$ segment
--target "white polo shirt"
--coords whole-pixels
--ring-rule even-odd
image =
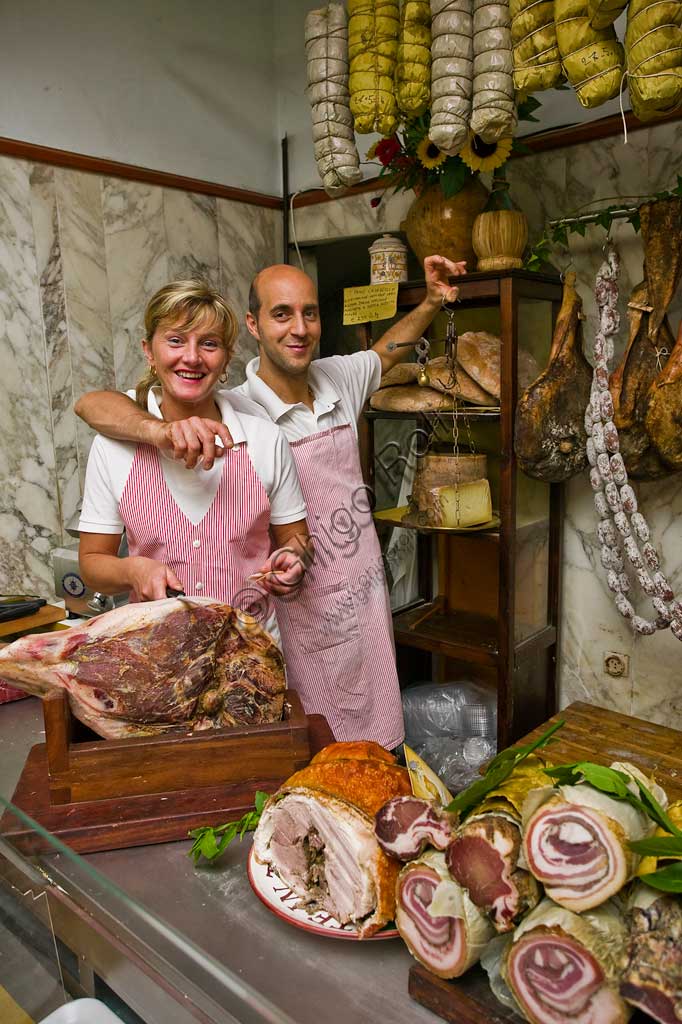
[[[381,359],[375,351],[367,350],[343,356],[334,356],[312,361],[308,373],[308,381],[314,396],[314,407],[312,411],[303,403],[286,404],[258,375],[259,357],[252,360],[246,365],[246,381],[231,392],[252,400],[265,410],[270,419],[279,426],[289,441],[295,441],[331,428],[350,424],[357,438],[357,423],[366,400],[379,386],[381,375]]]
[[[221,390],[215,395],[223,422],[228,428],[235,444],[245,441],[252,464],[262,482],[271,506],[270,521],[275,525],[299,521],[306,517],[306,509],[290,448],[281,430],[245,397],[233,396],[231,391]],[[119,504],[137,449],[137,444],[115,440],[97,435],[92,444],[87,466],[79,530],[86,533],[120,534],[124,527],[119,510]],[[193,524],[198,524],[208,510],[216,494],[223,468],[223,459],[217,459],[210,471],[199,467],[189,469],[162,451],[161,466],[165,481],[179,507]],[[148,411],[160,419],[159,389],[151,389],[148,400]]]

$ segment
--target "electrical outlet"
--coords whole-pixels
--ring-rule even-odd
[[[605,652],[603,659],[603,671],[608,675],[614,678],[627,678],[629,675],[629,656],[618,652]]]

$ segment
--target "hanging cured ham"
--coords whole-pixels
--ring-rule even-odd
[[[182,598],[129,604],[89,620],[85,625],[46,634],[30,635],[12,643],[0,653],[0,676],[39,697],[58,689],[66,690],[73,715],[102,736],[112,738],[157,734],[174,730],[199,730],[243,724],[261,724],[281,719],[285,688],[284,659],[273,640],[250,615],[208,598]]]
[[[625,1024],[631,1012],[618,991],[622,961],[625,950],[627,930],[620,912],[612,902],[591,912],[579,915],[566,910],[546,899],[517,927],[502,973],[525,1017],[534,1024]]]
[[[395,763],[395,759],[375,742],[333,744],[331,750],[316,755],[307,767],[291,776],[265,804],[254,838],[253,852],[260,863],[270,864],[284,882],[299,896],[301,905],[311,912],[322,909],[343,924],[349,923],[357,927],[360,938],[368,938],[394,917],[396,882],[400,864],[381,850],[374,833],[374,819],[378,810],[392,797],[410,794],[409,773]]]
[[[676,343],[667,365],[655,380],[649,394],[645,422],[645,427],[652,445],[662,462],[673,471],[682,470],[682,323],[681,321]]]
[[[610,388],[614,406],[614,421],[619,432],[620,450],[629,474],[636,479],[653,479],[666,475],[670,471],[653,446],[645,424],[651,387],[664,369],[674,346],[674,338],[667,319],[666,312],[677,290],[682,272],[682,199],[674,198],[643,205],[640,209],[641,229],[644,245],[644,281],[633,290],[629,305],[630,328],[628,345],[619,365],[611,377]]]
[[[682,901],[640,884],[633,895],[628,915],[629,931],[626,966],[620,987],[621,994],[628,1003],[645,1011],[651,1018],[664,1024],[678,1024],[682,1019]]]
[[[516,411],[515,434],[515,449],[521,470],[531,477],[549,482],[561,482],[582,471],[586,464],[586,434],[584,424],[584,411],[590,396],[592,370],[584,355],[581,324],[582,302],[575,288],[576,274],[572,272],[566,274],[562,303],[555,327],[548,366],[520,397]]]
[[[635,874],[640,858],[629,849],[628,841],[646,838],[653,830],[653,823],[647,815],[626,801],[614,799],[584,783],[575,786],[559,786],[558,791],[535,810],[525,823],[523,846],[525,860],[532,874],[543,884],[546,893],[554,902],[572,911],[579,912],[598,906],[617,893]],[[634,766],[617,763],[611,767],[639,779],[652,788],[663,805],[667,802],[663,791],[646,779]]]
[[[440,978],[455,978],[462,974],[479,959],[483,949],[494,933],[488,920],[469,898],[466,892],[450,877],[443,853],[429,850],[419,858],[406,864],[398,877],[395,924],[413,956]]]

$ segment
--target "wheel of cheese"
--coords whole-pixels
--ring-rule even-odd
[[[457,348],[457,361],[465,372],[483,389],[498,400],[500,396],[501,346],[501,340],[489,332],[466,332],[459,336]]]

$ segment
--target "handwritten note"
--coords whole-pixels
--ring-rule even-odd
[[[374,285],[344,288],[343,324],[347,325],[387,319],[395,315],[397,307],[398,283],[386,283]]]

